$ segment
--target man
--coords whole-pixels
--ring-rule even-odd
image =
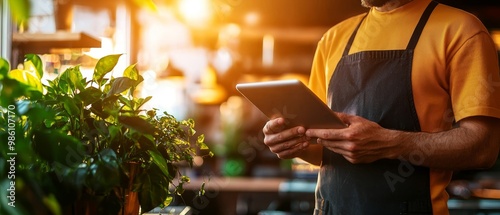
[[[310,88],[334,110],[349,127],[342,129],[306,129],[302,127],[286,128],[286,119],[280,118],[269,120],[263,128],[265,136],[264,142],[277,156],[284,159],[297,157],[316,165],[321,165],[316,192],[315,214],[439,214],[448,214],[446,188],[454,170],[489,168],[496,161],[500,147],[500,81],[497,51],[487,30],[477,18],[463,11],[428,0],[364,0],[362,4],[370,8],[368,13],[353,17],[332,27],[318,43],[309,83]],[[317,137],[317,144],[308,142]]]

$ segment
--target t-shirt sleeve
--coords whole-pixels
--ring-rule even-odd
[[[498,57],[498,53],[490,36],[487,32],[479,32],[466,40],[463,44],[453,56],[450,61],[449,67],[450,81],[450,94],[456,122],[471,116],[487,116],[500,118],[500,75]]]
[[[325,73],[326,61],[323,48],[322,47],[324,41],[323,39],[319,41],[313,60],[310,77],[309,78],[309,87],[317,96],[323,100],[323,102],[326,102],[326,83],[325,78],[326,74]]]

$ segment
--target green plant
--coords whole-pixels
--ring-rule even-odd
[[[167,113],[157,114],[155,109],[145,110],[141,108],[151,97],[139,98],[134,95],[134,91],[143,80],[134,64],[125,69],[123,77],[108,77],[118,61],[120,55],[111,55],[104,57],[97,62],[92,78],[88,80],[82,76],[79,66],[71,67],[47,85],[39,84],[43,73],[40,59],[35,55],[27,55],[26,70],[5,71],[5,60],[0,77],[2,82],[1,105],[5,111],[0,121],[9,120],[8,112],[16,116],[16,148],[31,156],[30,160],[23,161],[21,166],[26,172],[40,178],[42,195],[48,194],[57,204],[45,204],[51,213],[58,210],[63,211],[69,207],[75,210],[75,203],[82,199],[90,199],[97,209],[99,214],[117,214],[123,207],[128,192],[136,193],[143,212],[147,212],[155,207],[161,207],[169,205],[174,195],[183,193],[183,184],[189,181],[189,177],[180,174],[177,164],[184,161],[192,166],[193,157],[200,153],[212,154],[204,143],[204,135],[195,135],[194,120],[183,120],[179,121]],[[4,128],[0,133],[1,139],[8,138],[9,130]],[[6,155],[9,148],[2,148],[2,154]],[[56,186],[65,189],[53,189]]]

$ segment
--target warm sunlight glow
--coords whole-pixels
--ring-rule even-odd
[[[500,30],[496,30],[498,31],[493,31],[492,30],[491,35],[496,45],[498,50],[500,50]]]
[[[265,66],[271,66],[273,65],[274,57],[274,38],[272,35],[268,34],[265,34],[263,38],[263,46],[262,51],[263,49],[262,56],[262,64]]]
[[[107,55],[114,53],[114,50],[112,38],[102,37],[100,37],[101,43],[101,47],[99,48],[90,48],[90,51],[83,53],[95,59],[99,59]]]
[[[212,8],[210,2],[210,0],[181,0],[179,3],[179,10],[184,19],[190,24],[193,25],[197,26],[201,26],[207,23],[212,17]]]
[[[244,19],[246,24],[252,26],[257,25],[259,23],[260,19],[260,17],[258,13],[254,12],[251,12],[246,14]]]

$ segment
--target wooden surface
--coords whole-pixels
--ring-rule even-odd
[[[49,53],[50,49],[59,48],[97,48],[101,47],[101,43],[100,39],[94,37],[86,33],[80,32],[69,32],[59,31],[54,33],[14,33],[12,38],[13,48],[21,49],[25,53],[29,52],[32,53]]]
[[[201,185],[205,182],[205,189],[208,190],[229,191],[246,192],[278,192],[281,183],[287,180],[286,178],[257,178],[235,177],[216,177],[210,178],[201,178],[191,179],[190,183],[184,185],[184,189],[195,190],[200,189]]]

